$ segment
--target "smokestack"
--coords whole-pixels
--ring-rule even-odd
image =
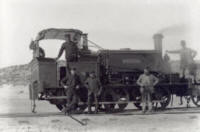
[[[153,37],[154,41],[154,46],[155,50],[159,51],[162,55],[162,43],[163,35],[159,33],[156,34],[155,33]]]

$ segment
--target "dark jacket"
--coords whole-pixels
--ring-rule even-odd
[[[88,77],[85,82],[87,86],[88,90],[88,94],[92,93],[96,94],[100,92],[101,92],[101,84],[99,80],[95,77],[91,78],[93,77]]]
[[[63,86],[66,85],[70,88],[68,89],[75,90],[75,87],[78,85],[80,85],[80,77],[76,74],[74,75],[69,75],[68,77],[64,77],[61,81],[61,85]]]
[[[61,47],[59,52],[58,57],[59,58],[63,53],[65,50],[65,59],[68,60],[72,58],[70,57],[77,57],[78,52],[78,48],[76,44],[72,42],[66,42],[64,43],[63,43]]]

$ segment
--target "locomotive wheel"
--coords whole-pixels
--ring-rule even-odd
[[[107,102],[111,102],[115,101],[114,98],[115,98],[113,92],[114,91],[105,91],[103,95],[103,101]],[[104,104],[105,110],[106,112],[110,112],[114,111],[115,105],[116,104]]]
[[[141,103],[139,103],[140,100],[141,102],[141,96],[135,96],[137,97],[133,97],[134,101],[138,101],[137,103],[133,103],[140,111],[142,108]]]
[[[155,92],[153,100],[155,99],[156,100],[161,100],[163,101],[158,104],[160,104],[160,108],[163,109],[165,109],[169,104],[171,100],[171,96],[169,91],[166,89],[159,89]],[[157,105],[156,106],[159,108]]]
[[[116,93],[118,96],[118,101],[122,102],[125,101],[129,101],[129,96],[128,92],[124,89],[120,89],[116,91],[118,92]],[[118,106],[120,111],[122,111],[127,107],[128,103],[119,103]]]
[[[132,92],[133,100],[134,101],[136,101],[136,103],[132,103],[140,110],[142,109],[141,102],[141,95],[139,91],[138,92],[134,91]]]
[[[191,96],[192,100],[193,103],[198,107],[200,107],[200,96]]]

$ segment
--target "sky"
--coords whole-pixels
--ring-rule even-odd
[[[108,49],[130,48],[133,49],[153,49],[153,41],[152,36],[156,33],[161,33],[164,35],[163,44],[163,51],[168,50],[172,50],[180,48],[179,42],[183,39],[187,42],[188,46],[200,52],[199,38],[200,30],[200,0],[123,0],[63,0],[0,0],[0,68],[13,65],[25,64],[30,62],[32,58],[32,52],[29,48],[30,41],[35,38],[38,32],[47,28],[74,28],[82,30],[84,32],[89,34],[89,39],[95,42],[102,47]],[[61,46],[62,41],[42,41],[41,46],[45,49],[48,56],[52,57],[56,57],[60,46]],[[171,55],[172,59],[178,59],[176,55]],[[200,60],[200,54],[195,58]]]

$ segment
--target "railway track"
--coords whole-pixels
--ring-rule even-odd
[[[64,113],[60,112],[54,112],[38,113],[33,113],[29,112],[31,113],[3,113],[1,114],[0,112],[0,118],[21,118],[28,117],[26,118],[39,117],[44,117],[61,116],[65,116]],[[200,114],[200,108],[194,107],[189,108],[181,107],[174,107],[172,108],[167,108],[164,110],[157,110],[151,114],[157,115],[155,114]],[[110,115],[119,115],[123,116],[130,115],[143,115],[140,110],[134,109],[127,109],[121,112],[117,112],[109,113],[100,112],[96,115],[100,116],[112,114]],[[85,113],[81,114],[73,114],[73,116],[78,116],[82,115],[87,116],[87,114]]]

